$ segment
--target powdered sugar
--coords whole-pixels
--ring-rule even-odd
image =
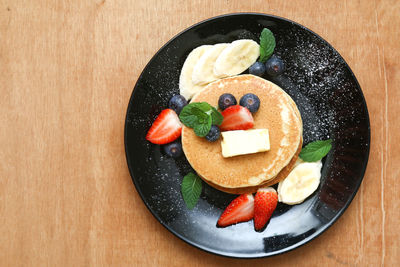
[[[126,144],[128,161],[135,183],[145,202],[160,221],[181,236],[202,247],[227,255],[233,251],[243,256],[273,254],[280,249],[297,246],[299,240],[315,236],[319,227],[334,218],[358,188],[360,173],[365,169],[369,140],[368,116],[362,94],[353,75],[339,54],[323,40],[298,25],[275,18],[252,14],[252,19],[240,20],[224,18],[197,26],[172,41],[150,62],[139,79],[132,100],[128,109],[126,125]],[[275,54],[282,58],[286,66],[286,71],[278,77],[264,77],[283,88],[296,102],[302,116],[304,143],[330,138],[334,139],[334,149],[327,159],[322,172],[321,188],[316,194],[302,204],[293,208],[283,205],[279,205],[266,231],[259,233],[254,232],[252,222],[244,223],[223,229],[215,228],[216,220],[226,206],[235,196],[221,192],[203,183],[203,190],[199,202],[193,210],[188,210],[183,201],[180,190],[181,181],[184,175],[193,170],[184,157],[174,160],[163,155],[161,147],[147,142],[144,137],[151,124],[162,109],[166,108],[169,98],[179,92],[178,87],[180,70],[187,55],[192,49],[200,45],[224,42],[231,42],[236,39],[252,39],[257,41],[260,32],[263,27],[269,27],[273,32],[277,41]],[[296,224],[290,223],[283,225],[282,221],[292,222],[295,218]],[[303,225],[308,226],[300,229],[295,225]]]

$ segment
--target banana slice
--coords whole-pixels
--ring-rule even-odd
[[[298,157],[294,165],[294,167],[296,167],[302,163],[305,163],[305,161],[304,161],[299,157]]]
[[[260,54],[260,50],[259,46],[256,42],[252,40],[243,39],[232,42],[226,49],[224,49],[217,59],[214,65],[214,72],[215,76],[219,77],[223,77],[236,75],[241,73],[250,67],[256,61]]]
[[[193,96],[196,93],[204,88],[204,86],[195,85],[192,81],[192,77],[193,69],[196,64],[200,58],[205,52],[213,47],[212,45],[203,45],[196,48],[190,52],[185,61],[182,68],[180,75],[179,84],[180,94],[186,98],[186,100],[190,100]]]
[[[316,162],[304,162],[297,165],[284,180],[279,183],[278,188],[278,197],[279,201],[291,205],[298,204],[302,202],[309,196],[317,189],[320,182],[322,164],[321,161]]]
[[[219,43],[221,44],[216,44],[212,46],[212,48],[207,50],[200,58],[194,67],[192,77],[193,84],[198,85],[203,85],[214,81],[221,77],[214,75],[214,66],[215,62],[221,53],[229,44],[225,43]]]

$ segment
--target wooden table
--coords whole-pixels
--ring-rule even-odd
[[[400,1],[389,1],[274,1],[173,1],[116,1],[110,0],[40,1],[0,0],[0,266],[101,266],[105,265],[156,266],[221,266],[274,266],[278,265],[313,266],[394,266],[400,263],[399,205],[400,81]],[[324,234],[306,245],[289,253],[271,258],[252,260],[236,260],[209,254],[188,245],[171,234],[149,213],[132,184],[125,159],[123,133],[125,112],[132,89],[142,69],[156,51],[173,36],[194,23],[213,16],[240,11],[262,12],[285,17],[301,23],[319,34],[336,48],[350,65],[362,87],[370,113],[372,137],[370,159],[362,186],[345,214]]]

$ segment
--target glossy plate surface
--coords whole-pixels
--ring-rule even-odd
[[[176,36],[160,49],[144,69],[135,86],[127,111],[125,126],[125,145],[127,161],[132,178],[138,192],[151,212],[169,231],[195,247],[220,255],[245,258],[265,257],[285,252],[300,246],[318,236],[337,220],[351,202],[357,191],[363,178],[369,156],[370,131],[368,111],[361,89],[353,73],[340,55],[328,43],[311,31],[296,23],[282,18],[261,14],[242,14],[226,15],[210,19],[195,25]],[[271,29],[276,37],[277,43],[275,53],[285,61],[286,69],[284,74],[275,78],[264,76],[281,87],[297,102],[304,124],[304,145],[315,140],[333,138],[333,148],[324,160],[321,183],[317,191],[302,204],[291,206],[279,203],[267,228],[261,233],[254,231],[253,221],[224,228],[217,228],[216,223],[221,213],[235,196],[221,192],[203,183],[203,191],[196,207],[192,210],[186,209],[180,191],[182,177],[192,170],[185,158],[175,160],[165,156],[159,146],[151,144],[145,140],[146,133],[157,115],[168,106],[168,100],[174,95],[179,93],[178,85],[180,70],[189,52],[200,45],[234,41],[238,39],[252,39],[258,42],[259,34],[264,27]]]

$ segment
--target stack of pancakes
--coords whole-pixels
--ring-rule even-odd
[[[222,156],[221,145],[221,138],[215,142],[209,142],[204,138],[197,137],[192,129],[184,126],[182,132],[182,143],[185,156],[200,177],[210,185],[222,191],[235,194],[249,193],[256,192],[259,187],[269,186],[277,183],[286,177],[293,168],[302,147],[302,122],[300,114],[294,101],[278,86],[268,81],[253,75],[240,75],[219,80],[210,84],[192,98],[192,102],[206,102],[217,108],[219,97],[225,93],[232,93],[238,101],[245,94],[252,93],[258,96],[260,100],[260,108],[254,115],[254,129],[268,129],[270,137],[270,151],[225,158]]]

